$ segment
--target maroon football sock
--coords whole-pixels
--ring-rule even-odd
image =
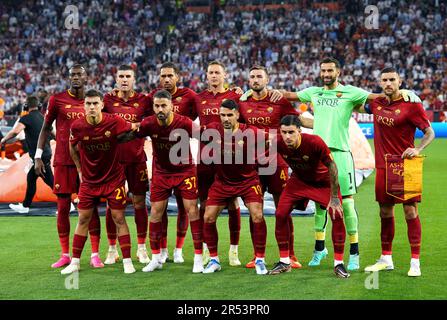
[[[394,215],[393,217],[387,218],[381,218],[381,239],[382,255],[391,255],[392,253],[392,243],[394,238],[395,230],[395,222]]]
[[[416,218],[410,220],[406,220],[407,224],[408,237],[410,244],[411,248],[411,252],[412,258],[417,259],[419,259],[420,254],[421,236],[421,225],[420,220],[418,215]]]

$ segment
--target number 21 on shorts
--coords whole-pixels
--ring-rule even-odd
[[[123,203],[127,200],[124,198],[125,194],[125,190],[124,186],[116,189],[115,188],[115,192],[117,192],[115,199],[118,200],[122,200],[124,197]]]

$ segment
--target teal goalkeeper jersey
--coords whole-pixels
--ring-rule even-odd
[[[314,134],[318,135],[325,141],[329,148],[345,151],[350,151],[349,142],[349,122],[353,111],[356,106],[362,105],[366,102],[369,92],[355,86],[338,84],[337,87],[331,90],[325,90],[324,87],[310,87],[298,92],[297,95],[301,102],[312,102],[314,113],[314,126],[313,130]]]

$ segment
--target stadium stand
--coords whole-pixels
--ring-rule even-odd
[[[205,67],[210,60],[219,59],[227,65],[230,83],[246,88],[247,68],[256,63],[266,65],[270,72],[272,86],[290,89],[301,89],[315,83],[318,75],[318,59],[328,55],[338,58],[343,64],[342,82],[377,91],[376,83],[380,69],[393,63],[405,79],[406,86],[416,91],[423,98],[424,108],[435,111],[437,117],[447,110],[447,40],[444,31],[447,27],[446,2],[433,0],[410,4],[406,1],[376,1],[379,11],[379,30],[369,30],[365,28],[364,2],[360,1],[338,1],[336,10],[324,6],[316,10],[311,1],[290,1],[288,9],[266,9],[283,1],[258,1],[260,5],[240,10],[247,1],[214,1],[210,13],[198,12],[190,5],[200,5],[209,1],[130,1],[117,0],[109,1],[77,1],[80,29],[66,29],[65,23],[68,13],[63,14],[67,4],[54,0],[28,1],[2,1],[0,5],[0,96],[4,101],[5,118],[19,113],[26,95],[43,88],[51,94],[66,88],[67,69],[76,62],[84,63],[88,68],[90,85],[104,91],[110,90],[114,84],[113,76],[117,65],[125,63],[134,65],[138,71],[138,91],[148,91],[157,85],[157,69],[163,61],[171,60],[181,65],[184,85],[196,90],[204,89]]]

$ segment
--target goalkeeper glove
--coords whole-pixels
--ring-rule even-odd
[[[420,98],[412,91],[411,90],[401,89],[400,92],[405,102],[420,103],[422,102]]]
[[[239,100],[241,101],[245,101],[252,95],[253,91],[254,90],[250,89],[244,93],[240,98]]]

